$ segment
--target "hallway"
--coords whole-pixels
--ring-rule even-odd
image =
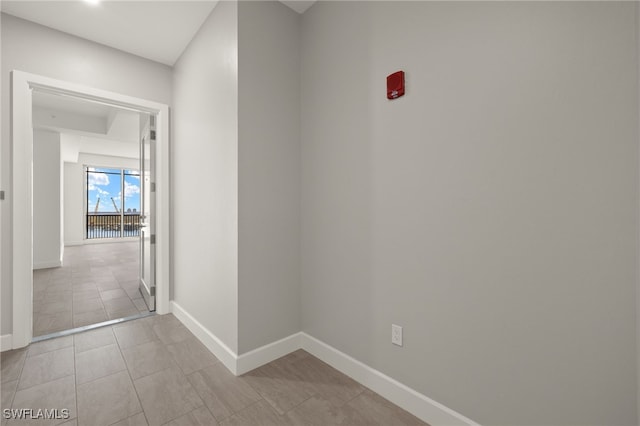
[[[68,420],[2,420],[2,425],[24,424],[77,426],[126,425],[208,425],[420,425],[424,423],[306,352],[299,350],[239,377],[235,377],[172,314],[153,316],[78,334],[32,344],[26,348],[1,353],[2,407],[69,410]]]
[[[139,241],[96,244],[65,247],[63,267],[34,270],[33,277],[33,333],[34,337],[60,331],[133,315],[149,311],[138,289],[139,263]]]

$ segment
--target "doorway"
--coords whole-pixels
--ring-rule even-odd
[[[152,298],[144,299],[141,284],[145,275],[141,265],[150,264],[145,258],[152,256],[153,246],[148,248],[143,244],[144,224],[153,216],[154,206],[149,204],[148,187],[142,172],[150,167],[151,162],[143,166],[143,150],[149,130],[148,124],[152,115],[56,93],[43,92],[35,87],[32,96],[33,138],[33,239],[34,243],[33,312],[33,337],[38,340],[111,321],[147,314],[155,309]],[[155,284],[146,278],[147,285],[152,288]],[[76,240],[82,228],[82,242]],[[83,212],[81,218],[76,214],[81,208]],[[143,217],[143,206],[148,210]]]
[[[33,268],[34,228],[31,219],[34,215],[35,200],[32,188],[33,158],[33,94],[42,92],[86,101],[98,105],[114,106],[126,110],[133,111],[147,118],[148,125],[143,127],[144,119],[140,120],[143,135],[147,135],[147,143],[155,142],[154,148],[156,170],[140,170],[140,178],[148,176],[149,191],[156,189],[149,197],[156,205],[155,217],[147,215],[141,225],[145,232],[140,232],[143,237],[137,242],[139,250],[147,244],[153,245],[153,281],[139,280],[137,292],[146,288],[148,295],[157,297],[157,311],[161,314],[169,311],[168,288],[169,266],[168,139],[168,107],[162,104],[77,85],[36,75],[12,71],[12,114],[13,182],[12,188],[14,197],[13,206],[14,251],[13,264],[13,348],[26,346],[32,340],[34,327],[32,318],[34,298]],[[144,152],[144,143],[138,146],[139,152]],[[115,306],[111,312],[118,312]]]

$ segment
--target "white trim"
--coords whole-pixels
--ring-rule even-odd
[[[8,350],[13,349],[12,342],[12,336],[11,334],[7,334],[5,335],[1,335],[0,338],[0,352],[3,352]]]
[[[400,407],[433,426],[440,425],[452,425],[461,426],[466,425],[479,426],[477,423],[457,412],[431,399],[373,368],[359,361],[323,342],[305,333],[301,333],[302,348],[306,351],[372,390]]]
[[[325,343],[303,332],[299,332],[246,353],[239,356],[218,338],[174,301],[171,301],[171,311],[235,376],[241,375],[299,349],[303,349],[311,354],[424,421],[433,426],[480,426],[478,423],[414,390],[392,378]]]
[[[32,159],[33,141],[32,118],[32,87],[51,92],[60,93],[93,101],[106,103],[130,109],[157,114],[156,139],[157,143],[156,156],[156,260],[156,311],[160,314],[169,313],[170,260],[169,253],[170,245],[169,218],[170,214],[169,157],[169,106],[155,102],[14,70],[11,74],[12,115],[11,126],[12,168],[12,202],[13,303],[13,346],[17,348],[27,346],[32,340],[32,294],[33,290],[32,271],[33,267],[32,250],[32,215]]]
[[[225,366],[229,370],[235,375],[237,375],[237,361],[238,357],[236,353],[192,316],[188,313],[179,305],[175,301],[171,301],[171,312],[208,348]]]
[[[67,241],[69,242],[65,242],[65,246],[79,246],[84,245],[84,241]]]
[[[236,375],[241,375],[295,351],[302,347],[302,333],[300,332],[268,344],[238,356],[236,367]]]
[[[13,344],[17,347],[24,347],[30,343],[32,336],[32,292],[33,288],[32,271],[32,244],[33,221],[32,200],[32,169],[33,147],[32,115],[31,110],[32,101],[31,92],[27,75],[20,72],[13,71],[11,75],[12,123],[11,129],[12,163],[12,210],[13,296],[13,340]]]
[[[52,261],[34,262],[33,265],[33,269],[42,269],[60,267],[62,266],[62,261],[58,260],[59,261]]]
[[[140,239],[136,237],[115,237],[113,238],[105,238],[85,239],[81,244],[87,245],[98,244],[110,244],[127,243],[136,242]]]

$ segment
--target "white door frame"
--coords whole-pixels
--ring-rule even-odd
[[[33,279],[32,275],[33,263],[33,202],[32,197],[33,153],[32,100],[32,89],[37,88],[96,102],[100,102],[141,111],[157,114],[156,140],[156,310],[160,315],[170,311],[169,300],[170,273],[169,188],[169,107],[164,104],[75,84],[42,76],[15,70],[11,72],[11,93],[12,97],[11,114],[12,180],[12,218],[13,278],[12,282],[13,294],[13,317],[12,348],[18,348],[26,346],[31,342],[33,333]]]

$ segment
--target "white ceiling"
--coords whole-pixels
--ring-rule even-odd
[[[33,97],[33,122],[34,128],[45,129],[67,134],[75,134],[96,139],[101,139],[106,146],[111,144],[106,141],[133,144],[137,144],[139,139],[140,113],[123,109],[113,106],[88,101],[77,98],[57,95],[34,90]]]
[[[136,1],[131,0],[109,1],[102,1],[94,5],[82,0],[63,1],[1,0],[0,10],[5,13],[83,38],[171,66],[173,66],[204,21],[215,6],[218,0],[181,1],[152,0]],[[284,4],[301,14],[316,1],[298,0],[280,0]]]
[[[171,66],[175,63],[218,1],[104,1],[94,5],[81,1],[9,1],[3,0],[0,5],[2,12],[80,37]]]
[[[34,107],[54,111],[71,113],[107,119],[109,115],[117,111],[118,108],[111,106],[82,100],[82,99],[51,94],[35,90],[32,97],[32,102]]]

